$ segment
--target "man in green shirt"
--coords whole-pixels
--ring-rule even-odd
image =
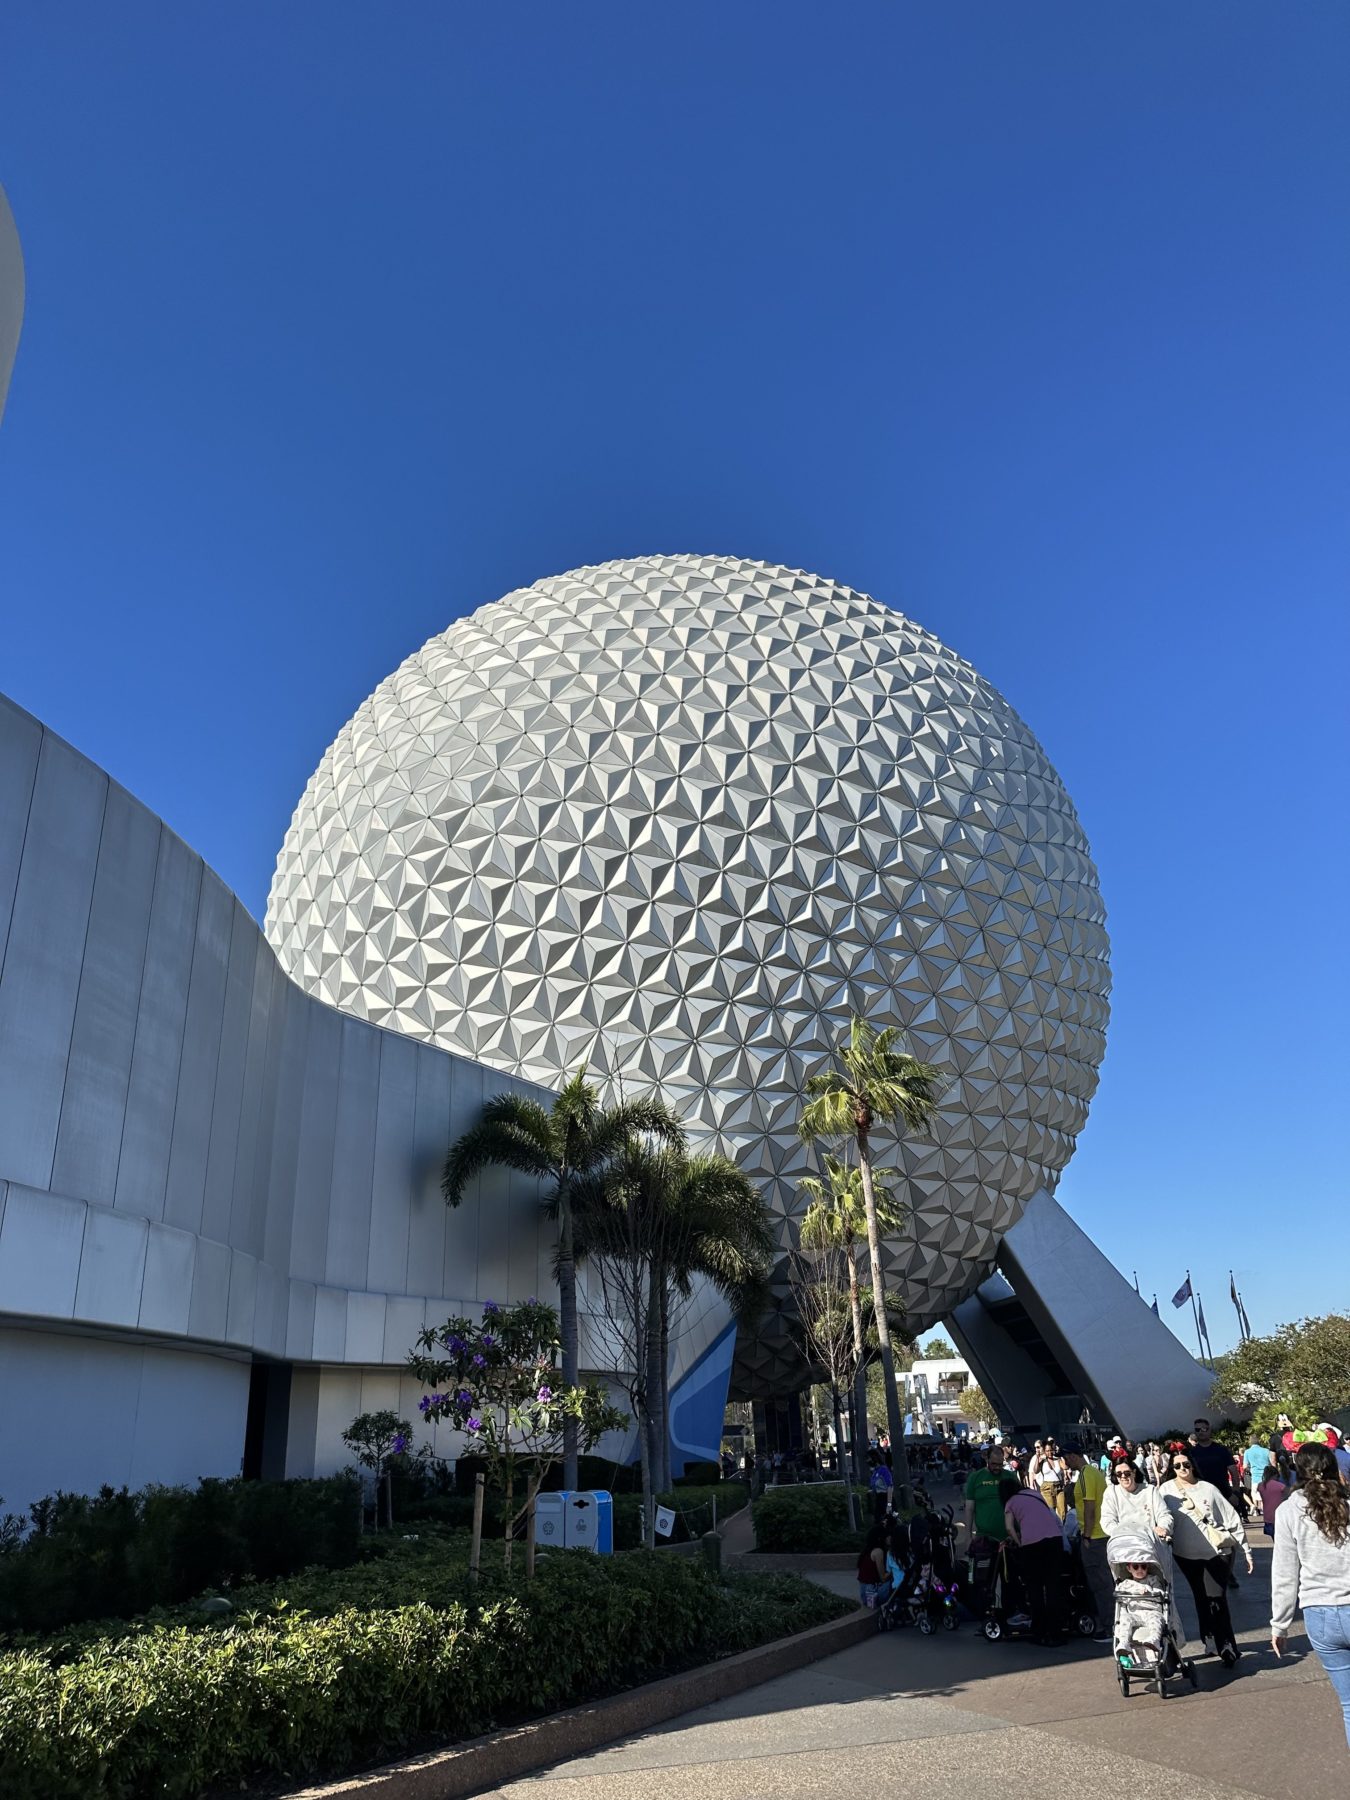
[[[1008,1535],[1004,1509],[1010,1486],[1015,1489],[1016,1484],[1004,1471],[1004,1453],[1002,1447],[995,1445],[987,1452],[985,1468],[972,1472],[964,1488],[967,1542],[977,1535],[999,1542]]]

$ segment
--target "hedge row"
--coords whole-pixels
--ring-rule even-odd
[[[850,1603],[793,1576],[732,1576],[718,1582],[698,1560],[639,1554],[600,1559],[582,1552],[548,1554],[531,1585],[492,1583],[481,1599],[441,1599],[462,1581],[461,1564],[436,1539],[367,1565],[286,1585],[323,1603],[323,1590],[421,1591],[424,1597],[397,1604],[339,1604],[331,1611],[304,1611],[282,1590],[267,1607],[224,1624],[164,1624],[133,1636],[95,1640],[65,1662],[43,1647],[0,1654],[0,1792],[9,1800],[128,1800],[150,1793],[181,1799],[251,1781],[290,1782],[337,1774],[436,1736],[453,1740],[594,1697],[674,1669],[738,1651],[840,1615]]]
[[[105,1486],[96,1497],[58,1493],[32,1508],[32,1528],[22,1542],[9,1541],[0,1554],[0,1631],[49,1631],[77,1621],[116,1614],[123,1617],[182,1601],[207,1589],[248,1579],[271,1580],[310,1566],[337,1567],[355,1560],[360,1550],[359,1486],[352,1475],[277,1482],[204,1479],[196,1489],[151,1486],[135,1492]]]
[[[841,1553],[860,1549],[864,1540],[863,1534],[872,1517],[872,1496],[864,1490],[856,1490],[858,1520],[862,1529],[849,1532],[846,1501],[843,1485],[810,1484],[767,1489],[753,1502],[752,1515],[757,1551],[780,1553],[822,1552]]]

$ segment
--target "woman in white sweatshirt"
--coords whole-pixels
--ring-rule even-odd
[[[1350,1740],[1350,1493],[1342,1483],[1334,1454],[1325,1444],[1311,1443],[1300,1447],[1294,1458],[1298,1484],[1275,1512],[1271,1631],[1272,1647],[1278,1657],[1284,1650],[1296,1605],[1301,1605],[1308,1638],[1331,1681],[1342,1708],[1348,1744]]]

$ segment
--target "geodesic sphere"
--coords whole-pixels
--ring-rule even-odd
[[[990,1267],[999,1238],[1068,1161],[1097,1079],[1107,1015],[1108,947],[1097,877],[1072,803],[1038,743],[1010,706],[954,652],[887,605],[816,576],[733,559],[674,556],[583,568],[514,592],[448,627],[386,679],[337,737],[302,796],[277,863],[265,928],[285,968],[303,988],[344,1011],[550,1086],[583,1063],[630,1094],[658,1086],[705,1145],[721,1147],[764,1184],[786,1249],[802,1176],[819,1161],[795,1136],[805,1078],[826,1066],[854,1011],[903,1030],[911,1051],[945,1069],[949,1080],[931,1136],[877,1144],[878,1158],[902,1171],[915,1218],[887,1255],[915,1329],[942,1316]],[[763,1332],[765,1366],[785,1348]]]

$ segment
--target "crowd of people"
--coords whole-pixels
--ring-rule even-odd
[[[964,1438],[935,1444],[926,1451],[928,1479],[947,1473],[962,1486],[968,1546],[1008,1546],[1032,1612],[1035,1636],[1058,1642],[1064,1624],[1057,1611],[1063,1552],[1077,1553],[1101,1628],[1098,1638],[1126,1655],[1155,1592],[1166,1594],[1177,1642],[1185,1640],[1174,1596],[1182,1581],[1194,1600],[1200,1636],[1228,1668],[1241,1656],[1228,1596],[1254,1568],[1246,1523],[1259,1521],[1273,1544],[1271,1643],[1283,1655],[1295,1609],[1302,1606],[1308,1639],[1334,1685],[1350,1736],[1350,1452],[1330,1424],[1297,1435],[1284,1415],[1269,1440],[1233,1450],[1215,1439],[1209,1420],[1198,1417],[1187,1437],[1139,1444],[1114,1435],[1099,1452],[1048,1437],[1024,1446]],[[888,1567],[887,1524],[893,1481],[884,1444],[873,1451],[871,1484],[877,1519],[857,1570],[864,1598],[883,1593],[896,1574],[893,1546]],[[1114,1571],[1107,1559],[1110,1541],[1137,1543],[1141,1535],[1152,1554]]]

